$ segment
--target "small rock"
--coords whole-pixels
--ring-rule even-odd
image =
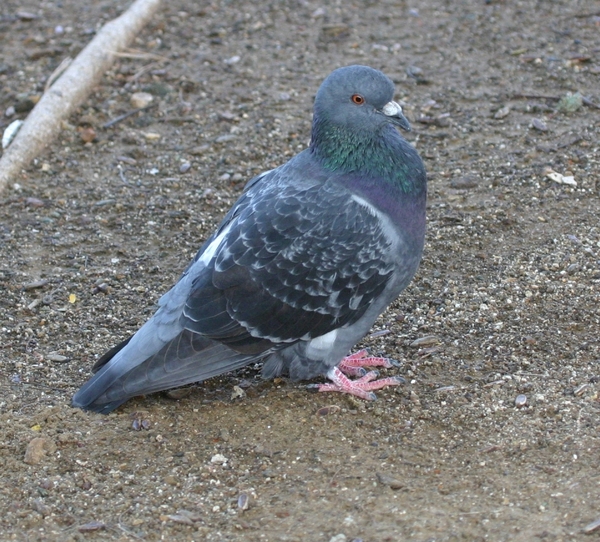
[[[434,335],[429,335],[417,339],[410,343],[409,347],[416,347],[427,346],[437,344],[440,342],[438,337]]]
[[[23,10],[19,10],[16,14],[19,19],[23,21],[30,21],[34,20],[38,18],[38,15],[34,14],[34,13]]]
[[[237,115],[229,111],[220,111],[218,114],[220,119],[228,121],[232,121],[236,119]]]
[[[210,145],[206,144],[190,148],[188,152],[194,156],[200,156],[205,155],[208,150],[210,149]]]
[[[194,388],[192,387],[183,387],[169,390],[165,392],[170,399],[179,400],[189,396]]]
[[[572,175],[564,175],[557,172],[548,167],[544,171],[544,176],[559,184],[564,184],[572,186],[577,186],[577,183]]]
[[[341,533],[334,536],[329,539],[329,542],[346,542],[347,540],[347,536],[342,533]]]
[[[81,525],[77,528],[79,532],[85,533],[86,532],[92,532],[106,529],[106,527],[107,527],[105,523],[96,521],[94,521]]]
[[[376,475],[378,480],[381,484],[389,487],[393,490],[397,490],[402,488],[406,485],[402,481],[386,474],[377,472]]]
[[[477,178],[473,176],[464,176],[459,178],[451,180],[450,185],[451,187],[457,189],[468,189],[476,187],[478,185]]]
[[[587,525],[583,528],[583,532],[587,534],[595,531],[600,530],[600,518],[598,518]]]
[[[321,31],[322,33],[321,38],[323,41],[330,42],[337,41],[345,38],[350,35],[350,27],[343,23],[335,23],[331,24],[323,24]]]
[[[527,396],[523,394],[519,394],[515,399],[515,405],[517,408],[521,408],[527,405]]]
[[[541,120],[535,117],[532,121],[531,126],[535,129],[541,131],[548,131],[548,128],[546,124]]]
[[[225,135],[218,136],[215,140],[216,143],[222,143],[230,141],[236,138],[236,136],[232,134],[223,134]]]
[[[233,387],[231,396],[231,400],[233,400],[239,398],[243,398],[246,396],[246,392],[239,386],[237,386],[237,385]]]
[[[329,406],[323,407],[317,410],[316,414],[319,416],[327,416],[331,414],[338,413],[336,412],[340,411],[340,407],[336,405],[333,405]]]
[[[589,386],[589,385],[587,382],[576,387],[573,391],[574,395],[577,396],[581,396]]]
[[[24,290],[30,290],[44,287],[48,284],[48,280],[44,279],[40,279],[42,280],[39,280],[23,284],[23,286],[22,286]]]
[[[136,92],[131,95],[130,100],[131,105],[136,109],[141,108],[147,107],[154,100],[154,96],[147,92]]]
[[[85,143],[89,143],[93,142],[96,138],[97,134],[94,128],[90,126],[80,127],[77,130],[81,139]]]
[[[35,197],[27,197],[25,201],[25,202],[28,207],[42,207],[45,205],[43,200],[40,199]]]
[[[41,462],[44,456],[48,453],[52,453],[55,449],[55,444],[50,439],[43,437],[36,437],[29,442],[26,449],[24,457],[24,463],[31,465],[35,465]]]
[[[179,172],[183,174],[189,171],[191,167],[191,163],[189,162],[185,162],[181,164],[179,168]]]
[[[55,362],[62,363],[69,361],[70,359],[69,357],[59,354],[56,352],[52,352],[46,355],[46,360]]]
[[[211,463],[218,464],[224,464],[228,462],[228,459],[224,456],[221,454],[215,454],[211,459]]]
[[[494,119],[498,119],[496,120],[502,119],[508,116],[510,112],[510,108],[509,106],[505,106],[497,111],[494,115]]]
[[[242,511],[248,510],[249,506],[249,496],[245,493],[241,493],[238,498],[237,505],[238,503],[238,508]]]
[[[11,105],[6,109],[5,114],[6,117],[9,118],[15,115],[16,111],[14,106]]]

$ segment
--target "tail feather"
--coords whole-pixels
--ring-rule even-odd
[[[238,353],[224,345],[188,331],[184,330],[177,337],[166,344],[162,349],[139,364],[123,372],[124,364],[118,362],[127,355],[126,341],[112,350],[112,360],[109,356],[110,351],[102,358],[103,362],[95,375],[83,385],[73,398],[73,406],[107,414],[132,397],[150,393],[205,380],[211,377],[248,365],[264,357],[268,352],[251,355]]]
[[[133,337],[133,335],[127,339],[118,344],[114,347],[109,350],[99,358],[91,369],[93,373],[96,373],[105,365],[120,351],[128,344]]]

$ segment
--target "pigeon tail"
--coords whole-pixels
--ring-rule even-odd
[[[158,352],[125,372],[122,368],[128,347],[118,350],[113,359],[105,361],[98,371],[74,396],[72,402],[73,406],[88,410],[106,414],[115,409],[130,398],[202,381],[214,376],[240,368],[258,360],[260,355],[241,354],[220,343],[185,330]]]

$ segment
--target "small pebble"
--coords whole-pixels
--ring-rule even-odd
[[[215,141],[217,143],[222,143],[230,141],[236,138],[236,136],[232,134],[225,134],[216,138]]]
[[[503,119],[509,115],[510,111],[510,107],[506,106],[497,111],[494,115],[494,119]]]
[[[94,521],[81,525],[77,528],[79,532],[83,533],[88,532],[92,532],[106,529],[106,524],[102,522]]]
[[[167,518],[172,521],[183,524],[188,525],[192,525],[194,524],[192,520],[188,517],[186,515],[180,514],[176,514],[172,515],[168,515]]]
[[[587,383],[585,383],[575,388],[573,392],[575,396],[581,396],[589,386],[589,384]]]
[[[16,111],[14,106],[11,105],[6,109],[5,114],[6,117],[9,118],[15,115]]]
[[[17,17],[23,21],[30,21],[34,20],[38,18],[38,15],[34,14],[34,13],[23,10],[21,10],[16,13]]]
[[[391,476],[383,473],[378,472],[376,475],[378,480],[381,484],[389,487],[393,490],[397,490],[402,488],[406,485],[402,481]]]
[[[59,354],[55,352],[52,352],[46,355],[46,359],[50,361],[62,363],[69,361],[70,359],[69,357],[62,355]]]
[[[391,333],[392,332],[388,329],[384,329],[371,333],[369,336],[369,338],[375,338],[387,335]]]
[[[239,398],[242,398],[246,396],[246,392],[239,386],[235,385],[237,386],[233,386],[231,397],[232,400]]]
[[[228,462],[228,460],[226,457],[221,454],[215,454],[211,459],[211,463],[220,464],[224,464]]]
[[[323,407],[317,410],[316,414],[319,416],[327,416],[331,414],[333,414],[339,411],[340,407],[336,405],[332,405],[332,406]]]
[[[478,183],[478,179],[474,176],[464,176],[451,180],[450,185],[452,188],[459,189],[468,189],[477,187]]]
[[[409,347],[416,347],[427,346],[437,344],[440,342],[438,337],[434,335],[429,335],[417,339],[411,343],[410,343]]]
[[[25,201],[26,205],[30,207],[43,207],[44,205],[44,201],[38,198],[34,197],[27,197]]]
[[[600,518],[599,518],[594,521],[590,523],[583,528],[583,532],[587,534],[595,531],[600,530]]]
[[[94,128],[90,126],[81,127],[77,130],[81,139],[85,143],[89,143],[93,142],[96,138],[97,134]]]
[[[135,92],[130,97],[130,103],[133,107],[137,109],[147,107],[154,99],[153,95],[149,93],[145,92]]]
[[[531,126],[535,129],[541,131],[548,131],[548,127],[547,126],[542,120],[535,118],[532,121]]]
[[[249,496],[245,493],[241,493],[238,498],[237,504],[239,509],[242,511],[248,510],[249,506]]]
[[[170,399],[179,400],[189,396],[194,389],[191,387],[183,387],[181,388],[171,389],[166,392],[166,394]]]
[[[527,396],[523,394],[519,394],[515,399],[515,405],[517,408],[521,408],[525,406],[527,403]]]
[[[53,452],[55,448],[55,444],[50,439],[43,437],[36,437],[29,442],[26,449],[24,457],[24,463],[31,465],[35,465],[41,462],[44,456],[49,452]]]
[[[183,174],[189,171],[191,167],[191,163],[189,162],[185,162],[181,164],[179,168],[179,172]]]
[[[30,290],[40,288],[45,286],[48,284],[48,280],[44,279],[40,279],[42,280],[39,280],[24,284],[23,287],[24,290]]]

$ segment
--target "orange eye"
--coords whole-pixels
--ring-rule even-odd
[[[358,94],[354,94],[351,98],[352,102],[357,105],[361,105],[365,103],[365,101],[364,97]]]

